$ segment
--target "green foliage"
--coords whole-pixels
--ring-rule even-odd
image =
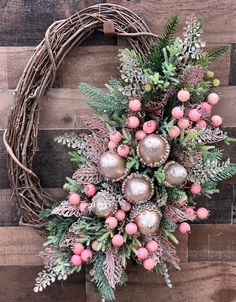
[[[93,277],[96,288],[100,293],[105,301],[113,301],[115,300],[115,296],[114,291],[109,284],[109,283],[104,273],[103,268],[103,264],[105,260],[106,257],[105,254],[99,253],[100,254],[96,254],[93,259],[93,267],[91,271],[90,270],[90,275]]]
[[[154,171],[154,176],[158,183],[160,184],[164,181],[165,177],[165,174],[162,168],[160,167],[158,170]]]
[[[204,67],[209,67],[211,63],[217,59],[222,55],[229,50],[229,47],[227,46],[219,46],[214,48],[207,53],[202,55],[199,59],[193,62],[194,65],[202,65]]]
[[[102,114],[113,115],[113,114],[122,116],[122,114],[127,112],[127,105],[126,105],[122,102],[125,98],[125,97],[118,89],[118,87],[122,87],[118,84],[118,82],[114,80],[114,81],[110,82],[110,84],[106,86],[110,88],[110,92],[106,92],[101,89],[99,89],[90,85],[86,83],[81,83],[79,87],[82,93],[89,97],[90,98],[88,102],[89,105],[97,111],[97,112]]]
[[[208,181],[204,183],[203,186],[202,190],[202,194],[209,198],[211,198],[213,194],[219,193],[219,189],[217,189],[217,183],[212,181]]]
[[[59,248],[59,245],[62,238],[65,233],[74,221],[74,219],[72,218],[66,218],[56,217],[48,222],[47,226],[47,230],[49,233],[47,240],[44,245],[46,246],[51,244],[58,248]]]
[[[73,162],[79,167],[85,163],[86,159],[76,151],[72,150],[74,151],[69,151],[68,154],[71,161]]]
[[[161,36],[158,40],[158,41],[153,44],[151,48],[151,53],[148,59],[148,63],[147,66],[154,70],[158,72],[162,72],[161,68],[163,63],[164,59],[163,49],[165,48],[173,42],[174,37],[177,32],[178,28],[179,20],[177,16],[174,16],[169,18],[164,28]]]
[[[133,149],[132,148],[131,153],[128,157],[127,159],[127,163],[126,167],[129,169],[135,168],[133,169],[138,170],[140,166],[140,161],[138,155],[136,153],[135,149]]]
[[[186,195],[186,194],[184,190],[176,187],[172,188],[168,188],[168,197],[170,201],[177,201],[187,196]]]
[[[80,184],[75,180],[72,179],[68,177],[66,177],[66,180],[67,182],[68,183],[64,184],[63,189],[68,192],[72,192],[80,194],[83,192],[83,188],[81,184]]]

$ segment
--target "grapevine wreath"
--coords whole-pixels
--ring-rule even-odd
[[[172,287],[168,271],[169,266],[180,269],[175,246],[178,242],[175,236],[176,228],[183,235],[191,231],[190,222],[207,219],[209,212],[204,207],[196,209],[196,197],[201,195],[209,197],[217,191],[217,182],[236,174],[236,165],[222,160],[223,152],[214,144],[221,142],[229,143],[235,140],[228,137],[222,125],[222,117],[212,114],[213,107],[222,99],[218,88],[220,82],[209,68],[211,63],[228,49],[220,46],[206,53],[201,39],[203,20],[193,15],[187,17],[182,38],[174,36],[178,28],[178,17],[170,17],[159,38],[152,34],[144,22],[136,15],[123,7],[105,4],[90,7],[67,19],[55,23],[47,30],[45,38],[37,48],[23,74],[16,91],[16,100],[5,136],[5,142],[9,155],[9,174],[24,220],[42,231],[46,225],[48,236],[45,250],[40,254],[45,262],[45,268],[36,279],[35,292],[41,291],[57,279],[64,280],[71,274],[80,271],[83,264],[88,263],[91,267],[90,274],[104,301],[115,300],[114,291],[117,285],[123,285],[127,282],[126,270],[127,260],[132,259],[149,271],[154,270],[163,276],[168,286]],[[127,36],[133,49],[124,49],[119,51],[120,69],[120,78],[111,80],[106,86],[106,90],[101,90],[84,83],[80,83],[80,89],[89,99],[88,103],[94,110],[94,115],[81,117],[89,132],[81,133],[70,133],[54,139],[59,143],[65,144],[70,148],[69,157],[78,166],[72,178],[68,178],[64,188],[69,194],[65,201],[52,203],[53,199],[42,191],[39,180],[32,170],[32,161],[37,148],[37,139],[40,98],[54,81],[56,72],[63,59],[73,46],[86,38],[96,29],[108,25],[121,35]]]

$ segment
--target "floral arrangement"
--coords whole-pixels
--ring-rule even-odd
[[[78,167],[72,178],[68,178],[64,188],[68,193],[67,199],[42,212],[43,217],[48,217],[48,236],[45,250],[40,254],[45,262],[45,269],[37,277],[34,291],[39,292],[56,280],[65,280],[68,275],[80,271],[83,264],[89,263],[91,267],[90,274],[96,288],[101,294],[103,301],[111,301],[115,299],[114,291],[117,285],[123,285],[127,282],[126,270],[127,260],[132,259],[149,271],[154,271],[163,276],[168,286],[172,287],[168,271],[168,265],[180,270],[179,260],[174,245],[179,243],[175,235],[176,229],[185,236],[191,229],[189,222],[207,219],[209,212],[206,208],[196,208],[196,197],[202,195],[208,197],[217,192],[217,182],[236,174],[236,165],[227,160],[222,162],[223,152],[214,145],[219,142],[229,143],[235,140],[228,137],[222,125],[222,117],[212,114],[212,109],[221,99],[218,89],[220,82],[209,69],[211,63],[228,49],[220,46],[206,53],[201,37],[203,23],[201,18],[191,15],[187,17],[182,38],[174,38],[178,25],[178,17],[173,17],[169,19],[160,38],[152,46],[148,56],[144,57],[132,50],[124,49],[119,52],[121,78],[111,80],[106,86],[106,91],[81,83],[80,88],[89,98],[89,105],[96,110],[97,115],[81,117],[89,133],[78,134],[72,133],[56,138],[57,142],[67,145],[71,150],[68,154]]]

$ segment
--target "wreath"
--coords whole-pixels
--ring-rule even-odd
[[[38,47],[23,75],[17,90],[17,101],[11,116],[5,140],[10,156],[9,164],[11,180],[25,219],[38,227],[46,225],[48,236],[45,250],[40,254],[45,262],[45,269],[38,274],[34,291],[41,291],[57,279],[64,280],[70,275],[81,270],[83,264],[90,263],[90,271],[95,287],[101,294],[103,301],[115,300],[115,287],[126,283],[127,276],[125,271],[128,259],[132,259],[149,271],[155,271],[162,276],[168,286],[173,287],[168,272],[170,266],[180,270],[179,259],[174,245],[179,243],[174,233],[177,229],[183,236],[191,231],[189,222],[206,220],[210,212],[204,207],[196,209],[196,198],[201,195],[208,197],[217,192],[217,183],[236,174],[236,165],[230,163],[230,159],[222,161],[223,152],[215,145],[219,142],[229,143],[235,139],[229,137],[222,125],[222,117],[212,114],[212,108],[222,99],[218,88],[220,82],[209,69],[210,63],[227,50],[227,47],[218,47],[208,52],[204,51],[205,43],[201,40],[203,19],[192,14],[187,17],[182,38],[174,36],[178,29],[178,17],[170,17],[159,38],[151,34],[144,22],[131,12],[119,6],[105,4],[91,7],[67,19],[53,24],[46,33],[46,38]],[[103,26],[104,22],[109,22],[109,27],[128,37],[133,49],[124,49],[119,51],[120,69],[120,78],[111,80],[106,86],[106,90],[98,89],[85,83],[80,84],[81,91],[89,98],[88,103],[95,111],[94,115],[81,117],[89,132],[77,134],[71,133],[55,138],[56,142],[67,145],[70,149],[69,156],[77,166],[72,178],[68,178],[64,188],[68,193],[67,199],[49,206],[50,199],[42,193],[38,178],[31,170],[32,159],[37,147],[37,129],[39,98],[54,80],[56,70],[67,52],[96,26]],[[36,69],[37,59],[41,64]]]

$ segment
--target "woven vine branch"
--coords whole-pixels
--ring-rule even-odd
[[[38,149],[37,139],[39,128],[39,119],[41,104],[41,98],[52,85],[55,79],[57,71],[67,54],[71,51],[74,46],[79,44],[87,38],[96,30],[102,30],[105,22],[112,21],[114,25],[116,35],[127,37],[129,43],[133,49],[139,52],[143,56],[147,55],[150,45],[157,37],[150,30],[143,20],[131,11],[118,5],[108,4],[99,4],[82,10],[68,18],[64,20],[54,22],[47,30],[44,38],[36,48],[21,77],[15,92],[15,99],[13,108],[10,115],[7,128],[4,134],[4,141],[8,154],[8,165],[10,182],[12,187],[22,214],[22,221],[33,226],[43,233],[46,221],[39,214],[41,210],[51,205],[54,200],[51,196],[44,192],[40,184],[40,179],[32,170],[32,165],[35,154]]]

